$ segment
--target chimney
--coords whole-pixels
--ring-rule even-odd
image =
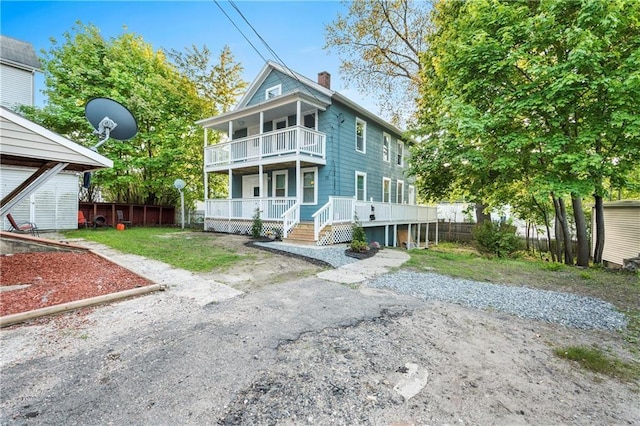
[[[323,72],[318,73],[318,84],[328,89],[331,89],[331,85],[330,81],[331,77],[330,75],[331,74],[326,71],[321,71]]]

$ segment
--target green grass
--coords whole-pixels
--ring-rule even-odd
[[[601,349],[583,346],[569,346],[571,347],[558,348],[554,350],[555,354],[559,357],[577,362],[582,367],[591,371],[619,379],[623,381],[632,381],[640,379],[640,364],[624,362],[615,357],[607,355]]]
[[[125,253],[138,255],[163,262],[179,268],[195,272],[203,272],[215,269],[223,269],[248,258],[237,254],[231,250],[216,244],[216,238],[212,234],[187,232],[174,228],[155,228],[134,227],[121,232],[111,228],[94,230],[86,230],[68,231],[63,234],[68,238],[81,238],[103,244]]]

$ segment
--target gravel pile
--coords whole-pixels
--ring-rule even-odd
[[[307,246],[293,245],[277,242],[253,242],[254,245],[269,249],[273,249],[309,258],[320,260],[329,264],[335,268],[349,264],[358,261],[356,259],[345,255],[346,245],[338,245],[322,247],[316,246]]]
[[[617,330],[625,328],[627,324],[624,315],[616,311],[615,307],[607,302],[597,299],[559,292],[534,289],[523,287],[500,285],[454,278],[432,273],[423,273],[407,271],[402,271],[397,273],[381,275],[366,284],[371,287],[390,289],[397,292],[428,300],[436,300],[449,302],[480,309],[493,309],[513,314],[520,317],[550,322],[583,329],[598,329]]]

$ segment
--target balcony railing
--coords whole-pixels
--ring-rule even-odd
[[[284,129],[247,137],[205,147],[205,166],[224,166],[242,162],[255,161],[271,157],[287,155],[305,155],[311,157],[325,158],[326,134],[301,126],[294,126]]]
[[[428,222],[437,222],[437,207],[431,206],[413,205],[377,202],[356,201],[353,197],[329,197],[329,201],[314,214],[314,235],[317,240],[322,229],[329,225],[337,223],[349,223],[354,220],[354,212],[363,226],[371,226],[397,223]]]
[[[292,197],[282,198],[250,198],[228,199],[208,199],[205,203],[205,217],[219,219],[252,219],[257,209],[260,211],[260,216],[262,220],[282,220],[283,214],[293,207],[296,203],[298,199]]]

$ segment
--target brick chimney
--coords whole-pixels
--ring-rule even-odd
[[[331,89],[331,84],[330,82],[331,78],[330,74],[326,71],[321,71],[323,72],[318,73],[318,84],[328,89]]]

